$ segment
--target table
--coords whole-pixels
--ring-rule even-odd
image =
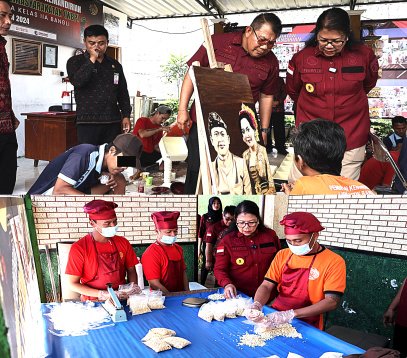
[[[144,345],[141,340],[151,327],[163,327],[175,330],[178,336],[190,340],[192,344],[181,350],[174,349],[159,353],[159,357],[192,357],[204,354],[207,357],[266,357],[275,354],[283,358],[290,352],[299,354],[306,358],[318,358],[325,352],[333,351],[340,352],[345,355],[365,352],[363,350],[317,329],[302,321],[295,319],[292,323],[303,336],[303,339],[279,337],[266,341],[266,346],[253,348],[237,345],[240,336],[247,332],[253,333],[253,326],[244,324],[245,317],[227,319],[223,322],[216,322],[208,323],[197,316],[199,309],[182,306],[182,301],[187,297],[207,297],[209,292],[193,293],[182,296],[167,297],[165,301],[166,308],[162,310],[155,310],[150,313],[136,316],[132,316],[127,312],[128,321],[104,328],[90,331],[87,336],[63,337],[52,335],[47,330],[45,346],[49,357],[87,357],[118,357],[122,358],[133,357],[157,357],[157,353]],[[47,316],[43,316],[46,330],[53,327]],[[49,309],[46,304],[42,306],[43,313],[47,313]],[[266,307],[264,313],[271,313],[273,309]]]
[[[38,161],[43,160],[50,161],[63,152],[77,144],[77,136],[75,124],[76,116],[76,112],[34,112],[32,113],[21,113],[27,116],[25,123],[25,157],[34,159],[34,167],[38,166]]]

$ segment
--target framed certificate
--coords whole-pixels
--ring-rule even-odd
[[[43,67],[57,68],[58,64],[58,46],[46,44],[44,44],[43,47]]]

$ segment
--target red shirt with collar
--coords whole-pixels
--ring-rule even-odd
[[[0,134],[9,134],[14,132],[14,123],[15,119],[14,114],[12,110],[11,89],[9,77],[9,64],[7,54],[5,48],[7,41],[0,35],[0,101]]]
[[[344,129],[347,141],[347,151],[367,144],[370,126],[369,111],[367,93],[377,84],[379,64],[372,50],[363,44],[354,44],[351,49],[344,47],[339,55],[331,57],[325,57],[317,47],[307,47],[295,54],[289,62],[286,81],[287,91],[296,104],[296,126],[316,118],[321,118],[338,123]]]
[[[115,236],[109,240],[113,241],[114,239],[115,246],[109,241],[105,243],[93,242],[93,237],[89,234],[84,237],[73,244],[70,250],[65,273],[69,275],[80,276],[82,282],[86,283],[94,278],[98,269],[97,252],[102,254],[107,253],[112,253],[116,252],[116,246],[120,259],[120,273],[122,281],[120,284],[125,284],[126,273],[127,269],[135,266],[139,262],[131,245],[126,238],[119,236]],[[106,287],[95,287],[99,289],[106,289]],[[119,287],[113,287],[113,289],[117,289]],[[95,250],[95,244],[96,245],[97,253]]]
[[[150,118],[146,117],[140,117],[136,122],[135,126],[133,130],[133,134],[137,136],[142,141],[143,147],[143,151],[147,153],[153,153],[154,149],[154,146],[158,144],[162,138],[163,132],[161,131],[149,137],[141,138],[139,134],[139,130],[154,129],[160,128],[162,127],[151,122]]]
[[[143,267],[143,271],[145,276],[147,280],[151,280],[158,279],[163,286],[167,287],[168,283],[164,279],[166,271],[167,273],[169,260],[176,261],[182,260],[182,264],[183,270],[186,270],[186,266],[183,255],[183,250],[181,246],[177,244],[169,245],[161,245],[156,242],[149,246],[143,254],[141,260]],[[170,277],[174,277],[170,271],[167,276]],[[163,255],[163,249],[166,252]],[[182,282],[181,286],[184,284]]]
[[[274,53],[270,51],[267,55],[257,58],[251,56],[242,48],[242,40],[243,32],[236,33],[216,34],[212,35],[212,39],[216,60],[232,66],[233,72],[247,75],[249,80],[254,101],[257,102],[261,93],[268,95],[277,95],[279,91],[278,77],[279,75],[279,66],[278,61]],[[190,67],[194,61],[199,61],[201,67],[209,67],[209,62],[206,48],[202,45],[194,55],[190,59],[187,63]]]
[[[257,231],[249,237],[247,237],[237,231],[232,232],[228,234],[223,238],[216,251],[216,260],[214,270],[214,274],[219,284],[224,287],[228,284],[232,284],[236,286],[237,290],[242,292],[253,298],[257,289],[263,281],[266,273],[274,257],[281,247],[279,239],[274,230],[266,228],[261,231]]]
[[[221,220],[209,226],[208,227],[205,234],[205,242],[208,243],[212,244],[216,244],[219,234],[220,234],[229,227],[225,224],[223,219],[221,219]]]

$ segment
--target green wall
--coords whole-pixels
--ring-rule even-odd
[[[392,329],[383,327],[382,316],[393,299],[407,274],[407,262],[406,258],[400,258],[381,255],[336,249],[332,250],[340,255],[345,259],[347,267],[347,287],[341,303],[343,305],[335,311],[328,314],[326,326],[337,325],[349,327],[366,332],[379,334],[388,337],[392,337]]]
[[[187,266],[187,273],[189,281],[196,281],[195,259],[194,251],[195,253],[195,243],[191,242],[192,243],[181,243],[180,245],[182,246],[184,254],[184,258]],[[45,252],[41,250],[40,255],[41,267],[42,269],[46,295],[47,297],[47,301],[51,301],[52,288],[48,266],[45,253]],[[56,286],[57,290],[58,297],[60,297],[60,292],[58,270],[58,263],[57,254],[56,250],[50,250],[50,254],[52,271]],[[138,257],[142,257],[141,256],[149,245],[133,245],[133,249],[134,249]]]
[[[216,196],[220,198],[222,203],[222,208],[229,205],[233,205],[237,206],[241,202],[244,200],[250,200],[258,204],[263,197],[259,195],[198,195],[198,214],[202,215],[207,213],[209,200],[211,197]]]
[[[9,346],[7,338],[7,327],[6,327],[3,315],[3,311],[1,305],[0,306],[0,357],[7,358],[11,357],[10,356]]]

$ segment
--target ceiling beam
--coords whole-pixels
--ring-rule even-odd
[[[207,10],[208,14],[213,16],[216,18],[222,18],[224,17],[224,13],[223,12],[220,8],[216,2],[216,0],[195,0],[196,2],[206,10]]]

